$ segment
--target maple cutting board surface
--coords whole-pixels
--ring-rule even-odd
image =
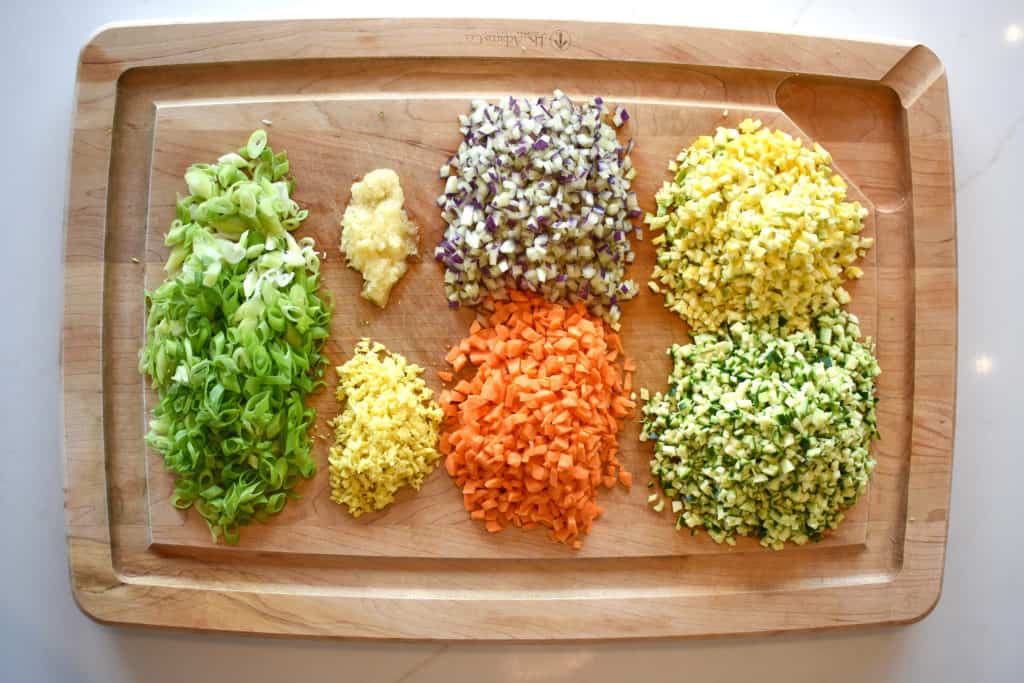
[[[83,51],[80,65],[67,232],[64,355],[66,509],[73,588],[83,610],[106,621],[255,632],[376,637],[527,639],[699,635],[909,621],[926,614],[936,602],[941,582],[952,452],[956,329],[955,234],[947,93],[942,65],[923,47],[701,29],[573,23],[395,20],[119,26],[99,33]],[[620,436],[621,459],[640,485],[598,493],[604,512],[578,552],[551,542],[541,530],[489,534],[462,509],[461,494],[441,467],[429,476],[421,492],[404,491],[390,508],[355,519],[329,499],[326,461],[336,377],[309,399],[318,412],[314,453],[321,470],[271,523],[245,527],[238,547],[214,545],[200,516],[169,505],[174,479],[141,440],[154,398],[135,367],[144,329],[143,291],[159,285],[167,253],[162,241],[189,163],[210,161],[244,143],[252,129],[264,127],[275,150],[287,150],[296,182],[294,197],[311,215],[297,234],[313,236],[324,253],[323,284],[337,302],[327,352],[333,366],[345,362],[358,338],[368,336],[427,369],[426,380],[437,391],[447,349],[467,333],[473,310],[449,311],[432,250],[445,228],[434,200],[443,187],[436,171],[461,142],[457,120],[475,98],[549,94],[558,87],[577,100],[600,95],[632,114],[619,137],[636,139],[634,188],[647,211],[672,159],[697,136],[751,117],[829,149],[854,198],[869,208],[865,234],[877,238],[850,293],[865,334],[874,338],[883,372],[878,383],[881,440],[872,447],[878,464],[867,492],[840,527],[819,544],[772,553],[745,538],[734,549],[675,529],[670,512],[654,513],[647,504],[650,445],[638,442],[638,415],[629,418]],[[420,253],[382,311],[359,297],[361,278],[339,254],[340,222],[354,180],[380,166],[398,171],[408,212],[421,229]],[[623,308],[623,344],[638,366],[636,387],[664,388],[669,344],[688,341],[686,326],[647,287]],[[655,256],[647,235],[629,275],[645,284]]]

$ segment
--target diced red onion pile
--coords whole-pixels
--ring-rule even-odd
[[[625,269],[634,260],[629,234],[643,235],[630,221],[642,215],[630,183],[635,174],[629,155],[634,143],[620,144],[614,128],[602,120],[608,114],[617,127],[630,119],[627,111],[619,106],[610,113],[600,97],[578,107],[558,89],[551,98],[509,98],[497,104],[474,100],[471,113],[458,117],[464,138],[457,152],[439,171],[447,186],[437,201],[448,227],[434,254],[445,267],[444,283],[450,306],[474,305],[488,295],[504,300],[508,287],[535,292],[555,302],[583,301],[591,312],[617,327],[620,314],[619,302],[635,297],[639,286],[625,277]]]

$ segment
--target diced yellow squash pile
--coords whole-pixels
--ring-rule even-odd
[[[673,182],[666,182],[656,196],[658,211],[645,219],[653,230],[664,230],[653,239],[659,253],[650,288],[664,293],[666,306],[681,315],[695,332],[712,331],[732,322],[781,317],[787,329],[806,329],[812,317],[849,302],[849,295],[842,285],[844,278],[858,278],[864,273],[854,264],[874,242],[860,236],[867,210],[856,202],[846,202],[846,183],[830,169],[831,157],[818,143],[809,149],[787,133],[761,128],[761,122],[747,119],[737,129],[719,128],[714,136],[701,136],[668,167],[676,174]]]

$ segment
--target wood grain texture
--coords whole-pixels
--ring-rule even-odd
[[[938,599],[945,545],[952,450],[956,333],[956,264],[948,101],[942,66],[927,48],[704,29],[576,23],[383,20],[271,22],[117,27],[100,32],[83,50],[79,71],[67,223],[64,348],[65,491],[72,585],[83,610],[104,621],[269,633],[402,638],[544,639],[702,635],[815,628],[913,620],[926,614]],[[367,334],[433,370],[467,325],[470,313],[449,314],[442,304],[439,272],[429,258],[413,266],[382,313],[357,297],[358,274],[344,268],[335,244],[350,182],[372,167],[393,166],[402,177],[410,213],[422,228],[424,254],[443,228],[432,202],[440,188],[435,169],[459,141],[455,118],[472,97],[548,92],[556,86],[579,98],[597,94],[630,107],[641,204],[650,209],[668,160],[697,135],[751,116],[827,146],[855,196],[871,208],[868,224],[878,241],[854,290],[853,308],[878,344],[881,441],[873,448],[878,465],[868,493],[827,543],[773,554],[748,543],[732,550],[680,533],[645,507],[645,490],[603,492],[604,515],[578,554],[550,543],[540,534],[510,530],[491,537],[467,520],[456,491],[442,470],[433,474],[420,494],[405,493],[390,510],[355,521],[327,500],[325,471],[272,524],[246,528],[239,548],[213,547],[197,514],[183,515],[166,505],[171,480],[142,444],[147,394],[134,365],[144,323],[141,290],[156,283],[165,254],[160,241],[186,166],[235,146],[265,118],[274,147],[288,150],[298,182],[296,199],[312,212],[303,230],[328,252],[324,281],[339,303],[327,353],[341,363],[358,338]],[[662,351],[686,331],[647,291],[624,309],[625,345],[641,366],[637,385],[662,387],[668,366]],[[643,483],[648,455],[631,420],[621,438],[624,460]],[[645,281],[654,254],[644,241],[632,276]],[[335,411],[329,391],[313,397],[323,421]],[[325,446],[314,455],[325,468]]]

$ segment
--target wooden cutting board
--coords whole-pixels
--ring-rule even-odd
[[[447,639],[550,639],[701,635],[913,621],[934,607],[941,585],[951,470],[956,352],[955,218],[946,81],[941,63],[924,47],[702,29],[600,24],[456,20],[335,20],[126,26],[104,29],[83,49],[79,71],[66,242],[64,357],[66,511],[72,582],[78,604],[97,620],[264,633]],[[868,491],[837,531],[820,544],[770,553],[748,539],[731,548],[675,531],[669,516],[649,510],[644,483],[651,449],[637,440],[638,422],[631,418],[621,436],[622,459],[642,485],[600,494],[604,514],[579,552],[551,543],[540,531],[488,534],[462,510],[461,497],[442,468],[383,512],[354,519],[328,499],[325,440],[314,451],[322,470],[271,524],[246,527],[238,547],[215,546],[198,514],[178,512],[167,503],[174,481],[141,440],[152,398],[135,366],[144,328],[143,290],[159,284],[166,253],[162,241],[186,167],[241,146],[252,129],[265,126],[274,149],[287,149],[297,184],[295,198],[311,212],[302,229],[327,253],[323,281],[337,303],[327,353],[334,363],[344,362],[358,338],[370,336],[427,368],[433,388],[447,347],[465,334],[473,312],[446,309],[439,267],[428,257],[444,226],[433,200],[443,187],[436,170],[459,144],[457,118],[475,97],[549,93],[557,87],[577,99],[599,95],[632,113],[622,135],[636,138],[634,187],[648,211],[670,160],[698,135],[749,117],[825,146],[850,184],[850,195],[869,208],[866,232],[877,240],[852,291],[852,309],[878,345],[881,441],[873,448],[878,465]],[[337,252],[340,219],[353,181],[378,166],[395,168],[401,176],[410,215],[421,226],[423,260],[413,265],[382,312],[358,297],[360,278]],[[637,385],[661,389],[668,371],[665,347],[687,339],[685,326],[646,290],[623,308],[623,340],[638,364]],[[331,372],[328,389],[312,396],[322,434],[336,410]],[[632,277],[646,281],[655,254],[649,241],[639,242]]]

